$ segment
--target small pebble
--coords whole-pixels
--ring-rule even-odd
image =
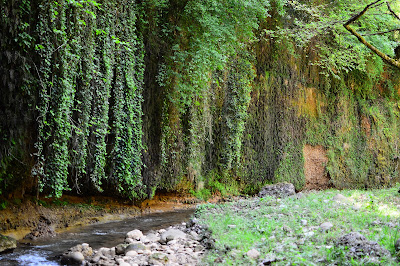
[[[260,256],[260,252],[255,249],[252,249],[250,250],[246,253],[249,258],[256,259]]]
[[[322,231],[326,231],[330,230],[333,226],[333,224],[329,222],[325,222],[323,223],[319,226],[319,230]]]
[[[306,237],[310,237],[314,236],[315,233],[312,231],[311,232],[307,232],[304,234]]]

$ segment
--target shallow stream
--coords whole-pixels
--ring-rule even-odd
[[[112,247],[124,242],[125,234],[134,229],[138,229],[145,233],[151,230],[156,230],[187,221],[193,213],[193,210],[185,210],[183,211],[156,213],[115,222],[111,222],[86,226],[72,229],[59,234],[55,237],[36,241],[31,241],[31,244],[19,244],[17,248],[11,253],[0,255],[0,265],[9,266],[19,265],[23,266],[30,265],[28,266],[38,265],[36,266],[60,265],[59,260],[59,256],[70,248],[78,244],[87,243],[94,249],[102,247]]]

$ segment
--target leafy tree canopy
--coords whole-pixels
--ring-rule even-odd
[[[315,63],[319,65],[326,70],[325,74],[340,77],[336,74],[343,71],[348,72],[355,69],[363,71],[367,71],[368,60],[373,59],[374,65],[379,65],[380,58],[376,55],[371,55],[371,52],[365,44],[361,42],[347,30],[344,26],[349,20],[359,14],[369,5],[373,3],[364,14],[351,23],[351,27],[370,44],[377,48],[380,52],[393,58],[395,57],[395,50],[400,40],[400,21],[398,17],[400,10],[400,5],[399,1],[388,1],[352,0],[348,1],[340,0],[332,1],[318,5],[311,1],[291,1],[287,0],[285,4],[283,19],[281,25],[277,26],[276,30],[267,30],[266,35],[280,40],[285,39],[293,40],[297,48],[308,49],[311,43],[316,43],[312,48],[321,56]]]

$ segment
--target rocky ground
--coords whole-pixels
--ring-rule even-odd
[[[148,265],[197,265],[201,260],[207,250],[214,247],[214,242],[210,235],[210,232],[204,227],[198,224],[196,219],[192,219],[191,221],[165,229],[149,232],[146,236],[139,230],[135,229],[127,233],[124,242],[112,248],[104,247],[94,251],[89,245],[85,243],[76,246],[72,248],[62,256],[61,260],[62,264],[69,265],[119,265],[123,266]]]
[[[200,265],[359,265],[400,265],[400,196],[395,188],[369,191],[350,190],[346,191],[330,190],[295,193],[294,188],[291,184],[279,184],[262,189],[258,197],[238,200],[234,202],[223,204],[208,204],[199,206],[196,212],[196,216],[200,224],[207,225],[215,241],[215,248],[206,253]]]

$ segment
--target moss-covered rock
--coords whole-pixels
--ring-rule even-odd
[[[16,239],[13,238],[8,236],[0,235],[0,252],[3,252],[15,249],[17,247],[17,243]]]

